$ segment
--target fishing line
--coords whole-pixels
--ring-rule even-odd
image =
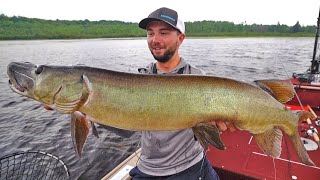
[[[137,152],[137,151],[141,144],[141,136],[142,132],[141,131],[139,132],[140,136],[139,140],[137,144],[134,152],[135,156],[139,157],[138,158],[137,162],[136,163],[136,167],[138,163],[141,159],[141,157],[142,153],[140,151],[140,156]]]
[[[289,149],[288,143],[289,142],[285,141],[284,140],[287,152],[287,157],[289,161],[288,164],[288,173],[289,171],[288,175],[289,173],[292,177],[292,173],[290,173],[292,169],[292,166],[290,162],[290,157],[291,157]]]
[[[277,58],[276,63],[281,65],[287,77],[288,80],[289,78],[289,81],[293,89],[294,89],[294,93],[299,103],[301,109],[303,110],[303,106],[299,96],[298,95],[291,80],[290,79],[289,73],[288,72],[282,61],[281,60],[279,64],[279,60]],[[289,161],[288,166],[288,174],[289,174],[293,173],[291,172],[292,168],[291,170],[291,165],[290,160],[291,162],[291,156],[289,150],[288,144],[286,139],[284,139],[285,144],[287,152],[287,157]],[[275,174],[275,179],[276,177],[276,173],[275,164],[274,157],[273,159]]]
[[[203,153],[204,155],[204,156],[201,163],[200,172],[200,176],[199,174],[200,178],[199,176],[198,180],[202,180],[201,174],[202,176],[202,172],[204,169],[203,170],[204,161],[205,161],[208,150],[207,148],[206,151],[205,149]]]
[[[296,91],[292,82],[291,80],[290,82],[290,77],[287,70],[286,69],[286,68],[283,63],[284,62],[280,61],[281,63],[280,64],[282,67],[287,77],[288,78],[291,85],[293,87],[295,96],[296,96],[300,106],[303,111],[303,106],[299,96],[298,95]],[[279,60],[277,58],[276,62],[278,65]]]
[[[298,101],[301,108],[302,110],[303,108],[303,106],[299,96],[298,95],[295,89],[294,89],[294,85],[293,85],[292,81],[289,80],[290,83],[294,90],[294,92],[295,96],[296,96]],[[287,70],[286,69],[282,61],[280,61],[281,63],[280,64],[282,67],[288,79],[290,79],[290,77]],[[277,58],[276,62],[278,65],[279,60]]]
[[[276,176],[277,178],[276,173],[277,175],[276,171],[275,158],[273,156],[272,160],[273,158],[273,164],[275,176],[275,180],[277,179]]]

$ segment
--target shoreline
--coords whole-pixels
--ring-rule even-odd
[[[306,34],[302,35],[288,34],[278,35],[280,34],[274,35],[270,34],[266,35],[225,35],[220,34],[222,35],[217,35],[199,36],[187,35],[186,38],[189,39],[205,39],[224,38],[307,38],[311,37],[314,38],[314,34]],[[27,41],[32,40],[99,40],[103,39],[108,40],[134,40],[143,39],[147,38],[142,36],[140,37],[94,37],[90,38],[86,37],[80,37],[60,38],[23,38],[9,39],[11,38],[5,39],[0,39],[0,41],[16,41],[23,40]]]

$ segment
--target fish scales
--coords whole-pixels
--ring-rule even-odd
[[[98,104],[97,108],[89,108],[94,110],[101,109],[104,113],[100,114],[101,118],[108,117],[114,121],[116,127],[120,121],[124,123],[119,126],[131,125],[127,129],[144,130],[173,130],[191,127],[200,122],[218,120],[231,121],[242,129],[247,129],[246,127],[259,121],[258,125],[269,123],[275,124],[271,115],[275,115],[278,112],[283,111],[283,105],[276,101],[266,102],[270,95],[253,86],[235,81],[222,78],[217,78],[198,76],[178,76],[169,78],[165,76],[143,76],[137,75],[134,77],[128,73],[126,78],[124,76],[118,84],[109,83],[108,78],[104,84],[107,86],[105,90],[105,99],[98,99],[107,102],[108,108]],[[267,117],[261,113],[268,113],[269,119],[265,119],[259,120],[259,117]],[[92,113],[85,105],[83,111]],[[281,108],[272,109],[275,105]],[[275,117],[274,121],[281,119]],[[89,103],[88,106],[95,105]],[[98,102],[93,100],[92,102]]]
[[[307,153],[299,137],[297,129],[298,121],[314,115],[304,111],[297,113],[292,113],[282,103],[294,97],[294,90],[289,81],[275,80],[267,80],[257,81],[253,84],[221,77],[197,75],[155,75],[127,73],[83,66],[37,66],[30,63],[22,63],[14,62],[9,64],[7,70],[11,89],[15,92],[34,99],[45,104],[46,109],[55,109],[63,113],[71,114],[71,133],[76,151],[81,156],[82,148],[88,134],[88,120],[102,125],[138,131],[177,130],[191,128],[202,146],[206,149],[209,143],[220,149],[225,149],[220,137],[220,131],[208,122],[215,121],[223,121],[232,123],[240,129],[252,133],[257,143],[266,154],[272,157],[279,157],[281,153],[282,131],[289,136],[301,161],[308,165],[314,165]],[[93,132],[96,132],[93,124]]]

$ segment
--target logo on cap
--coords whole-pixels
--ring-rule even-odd
[[[161,14],[160,17],[169,19],[170,20],[175,22],[177,20],[167,15],[165,15]]]

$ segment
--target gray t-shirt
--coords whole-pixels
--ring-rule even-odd
[[[184,129],[186,130],[168,131],[142,131],[141,143],[142,151],[141,155],[140,160],[137,166],[143,173],[155,176],[166,176],[178,173],[185,170],[190,167],[199,162],[203,157],[203,149],[199,142],[195,140],[194,135],[192,129]],[[165,73],[175,74],[179,73],[188,74],[206,74],[202,70],[188,64],[187,64],[182,57],[180,64],[174,69],[170,72]],[[142,68],[138,71],[142,73],[152,74],[155,72],[153,68],[156,68],[153,62],[146,68]],[[157,74],[165,74],[163,72],[156,70]]]

